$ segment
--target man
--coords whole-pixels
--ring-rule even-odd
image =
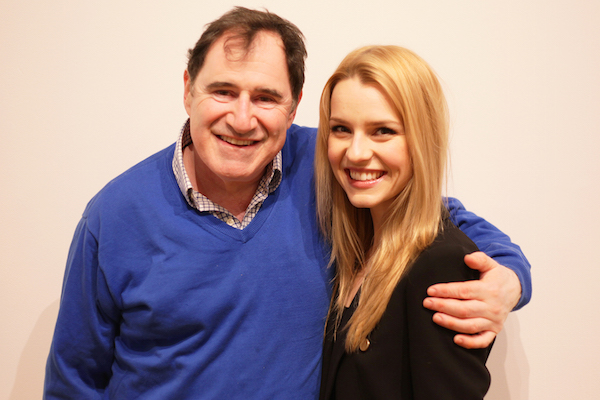
[[[236,8],[208,26],[189,56],[188,68],[184,75],[184,105],[189,116],[177,143],[139,163],[103,188],[88,205],[77,228],[69,254],[59,314],[47,368],[44,398],[95,399],[249,399],[303,399],[317,398],[323,329],[331,292],[327,250],[320,241],[313,207],[312,168],[315,130],[292,125],[301,94],[306,53],[300,31],[295,26],[273,14]],[[495,228],[461,208],[459,202],[450,201],[453,218],[480,247],[517,271],[523,283],[523,294],[516,274],[479,253],[466,261],[483,272],[481,281],[433,286],[425,306],[440,311],[433,320],[463,333],[456,340],[468,348],[488,344],[500,329],[507,314],[521,298],[520,306],[530,299],[528,266],[519,249]]]

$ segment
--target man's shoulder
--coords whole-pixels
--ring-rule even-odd
[[[317,130],[316,128],[306,127],[293,124],[287,131],[286,145],[292,147],[299,147],[308,145],[314,148],[316,140]]]
[[[311,136],[316,136],[317,128],[302,126],[294,124],[292,124],[290,128],[287,131],[288,135],[292,135]]]
[[[174,143],[166,148],[150,156],[136,164],[113,179],[104,186],[89,202],[83,215],[88,217],[90,213],[97,211],[103,208],[126,207],[130,203],[141,197],[153,196],[155,190],[161,189],[164,179],[170,177],[174,180],[171,166],[175,145]]]
[[[293,124],[287,131],[286,140],[285,144],[282,150],[284,163],[289,164],[295,164],[300,161],[308,161],[312,163],[314,156],[314,151],[316,140],[317,129]]]

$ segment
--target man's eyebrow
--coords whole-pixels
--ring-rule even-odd
[[[229,82],[221,81],[216,81],[218,82],[213,82],[207,85],[205,89],[209,90],[226,87],[235,87],[235,85]]]
[[[274,89],[266,88],[258,88],[254,91],[269,95],[279,100],[283,98],[283,95],[278,91]]]

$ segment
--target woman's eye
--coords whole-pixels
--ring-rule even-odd
[[[394,135],[398,133],[394,130],[389,128],[383,127],[384,128],[379,128],[376,132],[377,134],[384,135]]]
[[[339,125],[335,125],[330,128],[330,131],[333,133],[349,132],[348,128],[344,127],[346,126]]]

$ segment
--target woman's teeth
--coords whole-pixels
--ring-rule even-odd
[[[381,177],[385,173],[381,172],[364,172],[350,171],[350,176],[353,180],[362,181],[368,181],[375,180]]]

